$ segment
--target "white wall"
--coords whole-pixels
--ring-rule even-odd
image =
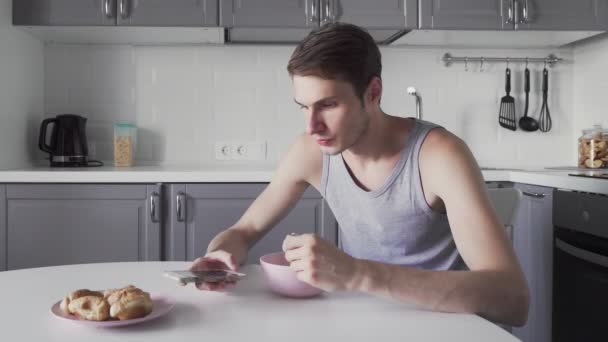
[[[44,72],[43,67],[43,57],[44,51],[43,44],[36,40],[26,33],[12,27],[12,11],[11,0],[0,0],[0,169],[11,168],[17,168],[28,164],[38,157],[37,148],[37,127],[42,117],[44,88],[43,83]]]
[[[597,123],[601,124],[608,129],[608,36],[604,35],[597,38],[588,40],[583,43],[577,45],[574,50],[575,61],[574,74],[574,116],[575,118],[573,127],[577,138],[581,133],[581,129],[588,128]]]
[[[202,46],[158,47],[47,45],[45,56],[45,106],[47,114],[74,113],[89,117],[88,133],[93,156],[105,160],[111,160],[112,123],[116,121],[134,121],[140,129],[138,158],[140,162],[172,164],[188,163],[205,164],[222,163],[214,160],[213,145],[215,141],[239,140],[262,140],[268,142],[269,157],[265,164],[274,165],[298,133],[304,130],[303,116],[293,101],[291,85],[285,67],[294,46]],[[414,116],[414,99],[404,91],[410,85],[416,86],[423,97],[424,118],[441,124],[466,140],[480,163],[487,166],[542,166],[574,164],[573,107],[573,56],[571,48],[560,51],[538,50],[467,50],[400,47],[386,47],[382,49],[384,87],[383,108],[389,115]],[[546,56],[553,51],[566,61],[550,70],[549,105],[553,119],[553,130],[548,133],[511,132],[498,126],[498,111],[500,99],[504,94],[504,64],[487,65],[480,72],[478,64],[469,66],[468,72],[461,63],[446,68],[440,58],[447,51],[458,56]],[[532,88],[530,114],[537,117],[540,109],[541,65],[530,65],[532,72]],[[514,90],[519,112],[523,111],[523,64],[512,65]]]

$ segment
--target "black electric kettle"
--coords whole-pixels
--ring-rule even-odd
[[[75,167],[98,166],[104,165],[100,161],[88,160],[88,147],[85,127],[87,119],[79,115],[67,114],[59,115],[54,118],[49,118],[42,121],[40,129],[39,142],[39,148],[43,151],[49,154],[50,166],[55,167]],[[47,126],[52,123],[53,125],[50,140],[50,144],[47,144]]]

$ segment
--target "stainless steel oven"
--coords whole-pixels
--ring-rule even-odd
[[[556,190],[554,196],[554,246],[553,281],[553,306],[552,333],[554,342],[571,341],[608,341],[608,196],[593,194]]]

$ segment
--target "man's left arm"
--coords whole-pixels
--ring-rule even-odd
[[[287,237],[283,247],[287,252],[286,256],[301,279],[326,290],[344,289],[355,290],[414,304],[419,307],[437,311],[469,313],[477,314],[492,321],[517,326],[524,325],[527,319],[529,296],[526,282],[506,233],[495,212],[489,199],[481,173],[474,158],[464,142],[444,130],[432,130],[421,149],[420,162],[421,173],[424,177],[425,193],[431,193],[442,199],[446,208],[449,222],[457,248],[470,271],[431,271],[352,258],[316,236]]]

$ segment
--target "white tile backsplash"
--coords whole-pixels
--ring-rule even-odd
[[[138,125],[138,161],[165,164],[183,163],[215,164],[213,146],[215,141],[268,141],[268,159],[261,164],[274,165],[299,133],[305,129],[302,114],[294,103],[290,80],[285,67],[295,46],[167,46],[161,47],[139,46],[82,46],[49,44],[45,49],[45,114],[50,115],[66,112],[81,114],[89,118],[88,134],[96,152],[95,158],[111,160],[112,122],[131,121]],[[468,72],[461,63],[446,68],[440,58],[447,50],[438,48],[382,47],[384,91],[381,106],[387,113],[400,116],[414,116],[415,100],[404,91],[410,84],[417,88],[423,99],[423,115],[425,119],[443,125],[466,141],[481,164],[489,166],[540,166],[573,164],[575,160],[574,131],[572,127],[575,121],[573,96],[576,80],[572,74],[581,68],[574,66],[572,49],[556,50],[493,50],[449,49],[452,54],[458,56],[544,56],[555,53],[566,60],[550,70],[549,105],[553,119],[553,130],[547,134],[506,131],[498,126],[499,99],[504,95],[504,64],[485,64],[481,71],[478,63],[470,63]],[[531,64],[532,74],[530,115],[537,117],[540,109],[542,65]],[[520,115],[523,109],[523,64],[512,64],[514,94]],[[595,51],[586,54],[581,47],[582,59],[595,59],[601,65]],[[594,72],[582,68],[583,75]]]
[[[574,108],[572,118],[576,136],[580,135],[582,129],[589,128],[595,124],[601,124],[608,129],[608,70],[607,66],[608,56],[608,35],[605,34],[601,36],[584,42],[574,47],[574,54],[576,63],[574,65]]]

